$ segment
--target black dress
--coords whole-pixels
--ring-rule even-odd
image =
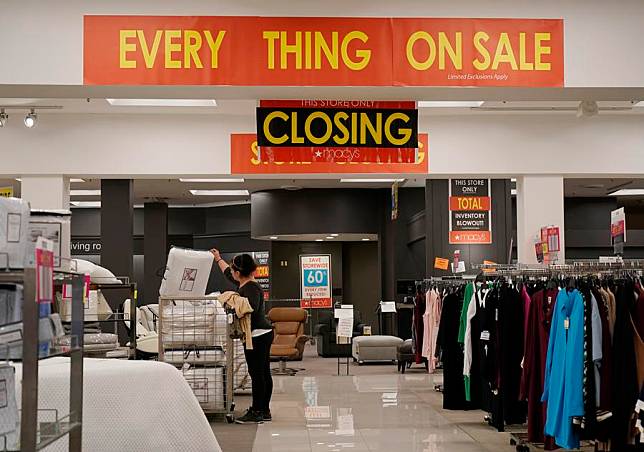
[[[463,304],[463,293],[451,293],[444,297],[442,310],[437,340],[437,349],[436,354],[442,356],[444,381],[443,386],[443,409],[462,410],[469,409],[469,405],[465,399],[465,390],[463,374],[464,357],[462,345],[458,341],[458,335],[460,324],[460,317]]]

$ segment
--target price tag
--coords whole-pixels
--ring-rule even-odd
[[[434,268],[442,270],[448,270],[449,264],[449,260],[444,258],[438,257],[435,258]]]
[[[480,336],[480,340],[485,341],[489,341],[490,339],[490,332],[486,330],[487,331],[482,331]]]
[[[567,331],[570,327],[570,319],[568,318],[567,317],[564,321],[564,327]]]

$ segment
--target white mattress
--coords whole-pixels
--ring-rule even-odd
[[[190,348],[190,346],[224,346],[226,342],[227,314],[220,305],[209,302],[201,304],[189,302],[177,301],[175,306],[171,304],[164,306],[162,313],[162,323],[161,332],[164,346],[168,348]]]
[[[221,451],[212,429],[190,387],[179,370],[169,364],[150,361],[129,361],[109,359],[86,359],[84,361],[84,385],[83,450],[95,452],[123,450],[152,451],[178,450],[201,452]],[[39,406],[57,409],[66,414],[69,409],[69,358],[53,358],[41,362],[39,373],[40,377]],[[49,446],[45,451],[67,451],[68,440],[64,438]],[[18,407],[20,402],[21,364],[16,363],[16,374]]]

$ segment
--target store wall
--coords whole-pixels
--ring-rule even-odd
[[[38,126],[32,129],[14,126],[4,127],[0,136],[0,149],[11,149],[12,155],[0,167],[0,175],[13,176],[47,174],[62,174],[84,177],[135,177],[140,175],[160,177],[182,177],[230,174],[230,134],[256,131],[255,117],[250,112],[242,116],[223,115],[105,114],[84,115],[39,113]],[[426,115],[421,111],[419,119],[419,133],[429,133],[429,166],[432,177],[472,176],[513,177],[524,174],[563,174],[589,177],[630,176],[644,174],[644,160],[640,157],[644,144],[644,115],[603,112],[593,118],[577,118],[574,113],[508,114],[481,112],[446,116]],[[315,178],[337,178],[337,174],[322,174]],[[311,178],[310,174],[288,178]],[[42,157],[55,154],[55,160]]]
[[[375,335],[377,330],[378,322],[376,311],[380,298],[380,288],[377,277],[378,273],[378,248],[376,243],[346,242],[343,246],[343,303],[354,305],[354,309],[360,312],[360,319],[366,325],[372,326]]]
[[[247,204],[231,206],[204,208],[169,208],[168,213],[168,247],[175,246],[205,250],[216,247],[225,253],[236,253],[250,251],[267,251],[271,245],[266,242],[254,240],[250,238],[250,206]],[[134,280],[138,286],[140,304],[155,302],[157,294],[149,296],[144,291],[143,226],[143,209],[138,208],[134,210]],[[71,229],[72,240],[100,240],[100,209],[73,209]],[[214,268],[207,289],[213,291],[229,288],[218,269]],[[77,257],[100,264],[100,255],[77,255]]]
[[[512,218],[514,214],[511,207],[510,179],[491,179],[491,191],[492,203],[491,210],[492,244],[486,245],[449,245],[449,180],[427,180],[425,196],[426,207],[425,212],[426,226],[426,275],[443,276],[452,272],[434,269],[434,261],[436,257],[448,258],[451,262],[455,250],[461,250],[461,260],[465,262],[469,270],[471,264],[480,264],[485,260],[507,264],[512,240]]]

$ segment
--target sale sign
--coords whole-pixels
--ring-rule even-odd
[[[300,262],[301,294],[301,307],[306,308],[328,308],[332,307],[331,261],[331,255],[300,255]]]
[[[84,19],[84,84],[89,85],[220,85],[243,86],[481,86],[562,87],[564,83],[564,42],[563,19],[313,17],[199,16],[86,15]]]
[[[429,170],[429,154],[428,135],[422,133],[418,135],[418,144],[416,160],[410,163],[390,162],[386,161],[374,162],[362,162],[337,160],[305,161],[294,159],[275,160],[265,157],[262,160],[256,134],[231,134],[231,174],[243,175],[256,174],[321,174],[326,173],[349,174],[427,174]]]
[[[614,249],[615,254],[622,254],[624,249],[624,245],[626,241],[625,215],[625,211],[623,207],[618,209],[611,211],[611,241]]]
[[[449,244],[492,244],[491,223],[491,202],[490,179],[450,179],[449,184]]]
[[[414,163],[417,157],[418,137],[418,115],[415,102],[337,101],[314,100],[286,101],[274,100],[262,100],[257,110],[257,132],[261,160],[316,162],[371,162]]]

